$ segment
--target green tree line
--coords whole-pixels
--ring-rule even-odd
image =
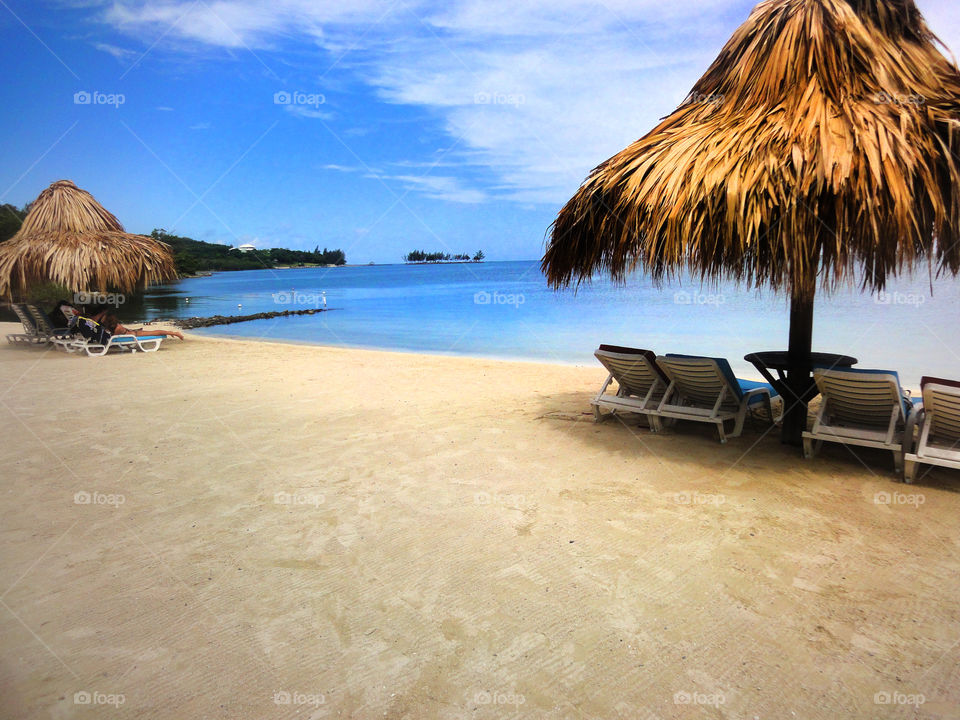
[[[29,205],[19,208],[10,204],[0,205],[0,242],[5,241],[13,236],[20,228],[22,222],[29,210]]]
[[[170,245],[174,254],[177,271],[183,276],[203,271],[221,271],[271,268],[284,265],[346,265],[346,254],[340,249],[331,250],[317,247],[312,251],[305,251],[280,248],[273,248],[242,253],[228,245],[210,243],[170,234],[162,229],[155,229],[150,236]],[[19,229],[30,208],[29,204],[21,208],[4,203],[0,208],[0,243],[10,239]]]
[[[481,262],[485,258],[483,251],[479,251],[472,257],[468,254],[451,254],[440,252],[426,252],[422,250],[415,250],[406,254],[404,257],[405,262],[412,263],[460,262]]]
[[[162,229],[156,229],[151,233],[152,237],[169,245],[173,251],[178,274],[186,275],[207,271],[227,271],[272,268],[284,265],[294,266],[303,265],[344,265],[346,261],[345,253],[339,249],[332,250],[316,248],[312,251],[293,250],[281,248],[259,249],[243,253],[228,245],[210,243],[170,234]]]

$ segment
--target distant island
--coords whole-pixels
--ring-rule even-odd
[[[482,250],[478,251],[472,258],[469,254],[457,254],[453,255],[441,252],[434,252],[430,253],[420,250],[414,250],[404,256],[405,263],[427,263],[482,262],[485,256]]]
[[[235,248],[227,245],[209,243],[169,234],[164,229],[156,229],[151,233],[152,237],[169,245],[173,251],[177,271],[182,277],[210,271],[233,271],[285,267],[326,266],[341,266],[346,264],[346,254],[340,249],[331,250],[315,248],[313,252],[280,248],[260,249]]]

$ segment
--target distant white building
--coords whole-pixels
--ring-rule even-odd
[[[236,249],[243,253],[251,252],[257,249],[253,244],[249,244],[244,244],[237,247]]]

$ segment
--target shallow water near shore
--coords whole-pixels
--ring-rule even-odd
[[[549,288],[535,261],[437,265],[392,265],[252,271],[214,274],[152,289],[145,299],[145,316],[155,318],[248,314],[323,306],[324,297],[330,312],[312,316],[280,318],[198,330],[202,334],[429,353],[531,360],[567,364],[593,364],[592,351],[601,343],[647,347],[659,353],[675,352],[727,356],[739,374],[755,378],[756,370],[741,358],[749,352],[786,348],[789,315],[786,296],[766,291],[760,293],[733,285],[703,286],[690,278],[657,288],[649,278],[638,274],[621,287],[602,277],[575,290],[555,291]],[[854,355],[862,366],[898,370],[906,386],[917,386],[922,375],[960,376],[960,342],[956,330],[960,316],[960,281],[924,277],[893,278],[883,296],[846,288],[829,295],[821,293],[817,301],[814,340],[815,350]]]

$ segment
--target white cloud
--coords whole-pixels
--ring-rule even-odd
[[[394,175],[392,176],[377,176],[382,180],[392,180],[400,183],[404,189],[422,194],[428,198],[464,204],[476,204],[484,202],[488,197],[484,191],[463,187],[459,179],[452,176],[436,176]]]
[[[284,105],[284,110],[295,117],[326,120],[332,120],[334,116],[333,113],[322,111],[314,107],[302,105]]]
[[[93,47],[96,49],[109,54],[119,60],[123,61],[132,59],[140,55],[136,51],[130,50],[106,43],[96,42],[98,43],[93,43]]]
[[[522,202],[562,203],[592,168],[652,128],[660,118],[677,106],[754,4],[751,0],[701,0],[697,3],[656,0],[515,0],[505,3],[471,0],[393,2],[389,0],[279,0],[268,5],[255,0],[166,1],[116,0],[104,12],[105,21],[130,34],[153,39],[168,30],[170,37],[221,47],[278,48],[288,36],[310,39],[337,57],[346,50],[333,73],[353,72],[374,88],[383,101],[424,107],[437,112],[457,149],[445,160],[490,168],[497,181],[484,189],[470,189],[453,177],[387,176],[424,195],[477,203],[488,197],[505,195]],[[933,28],[950,47],[960,47],[960,24],[953,0],[917,0]],[[330,118],[317,110],[288,107],[296,116]],[[317,62],[318,74],[327,69],[326,60]]]

